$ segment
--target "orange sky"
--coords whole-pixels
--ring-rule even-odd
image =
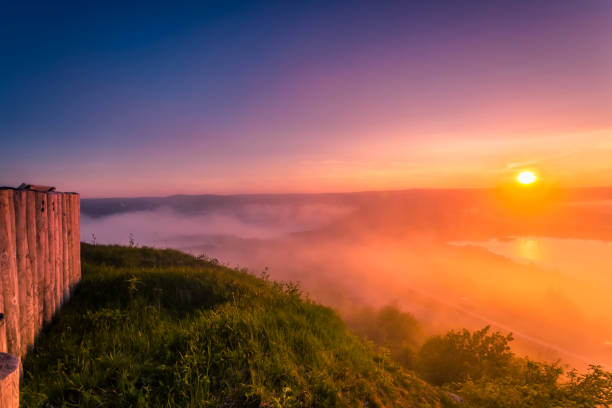
[[[24,181],[78,191],[85,197],[215,193],[267,193],[351,191],[420,188],[493,187],[513,178],[522,169],[536,170],[542,181],[563,187],[612,186],[612,1],[573,2],[520,0],[511,2],[401,2],[375,6],[370,2],[353,2],[349,5],[288,4],[274,8],[247,4],[238,8],[213,9],[203,4],[193,8],[152,7],[146,19],[133,18],[141,11],[75,8],[37,13],[18,7],[7,11],[4,38],[14,38],[1,57],[12,63],[0,65],[0,131],[3,159],[0,163],[0,185],[17,185]]]

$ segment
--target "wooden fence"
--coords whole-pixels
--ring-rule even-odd
[[[81,278],[80,257],[80,196],[75,193],[60,193],[49,187],[22,185],[18,189],[0,187],[0,314],[0,353],[7,353],[19,359],[24,356],[45,324],[49,323],[62,304],[68,300],[72,289]],[[11,366],[12,360],[0,356],[0,378],[4,367]],[[3,401],[5,395],[0,388],[0,407],[13,407],[9,401]],[[2,361],[10,361],[3,365]]]

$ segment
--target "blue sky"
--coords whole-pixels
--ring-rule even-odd
[[[609,152],[612,55],[611,2],[597,0],[586,2],[563,1],[519,2],[483,1],[395,2],[244,2],[141,4],[63,2],[7,6],[0,14],[0,133],[4,159],[0,163],[0,184],[16,185],[23,181],[51,184],[91,196],[219,192],[329,191],[421,187],[461,187],[493,185],[511,162],[548,162],[550,157],[568,157],[561,163],[544,163],[542,171],[557,174],[562,185],[609,184],[612,177],[602,158]],[[588,162],[576,157],[586,151]]]

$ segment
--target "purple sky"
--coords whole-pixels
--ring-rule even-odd
[[[182,193],[295,192],[344,191],[422,187],[491,187],[527,168],[562,186],[612,185],[612,1],[588,1],[494,1],[384,2],[308,2],[304,4],[207,3],[190,6],[164,6],[107,4],[99,10],[79,4],[14,6],[0,15],[0,138],[1,145],[0,184],[17,185],[23,181],[52,185],[88,196],[128,196]]]

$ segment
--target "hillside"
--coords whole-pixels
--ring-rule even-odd
[[[446,396],[350,333],[334,311],[310,301],[294,285],[276,283],[174,251],[82,244],[83,280],[54,323],[38,340],[36,347],[25,360],[21,392],[21,406],[114,407],[242,407],[353,406],[360,407],[399,406],[432,407],[444,406]]]

